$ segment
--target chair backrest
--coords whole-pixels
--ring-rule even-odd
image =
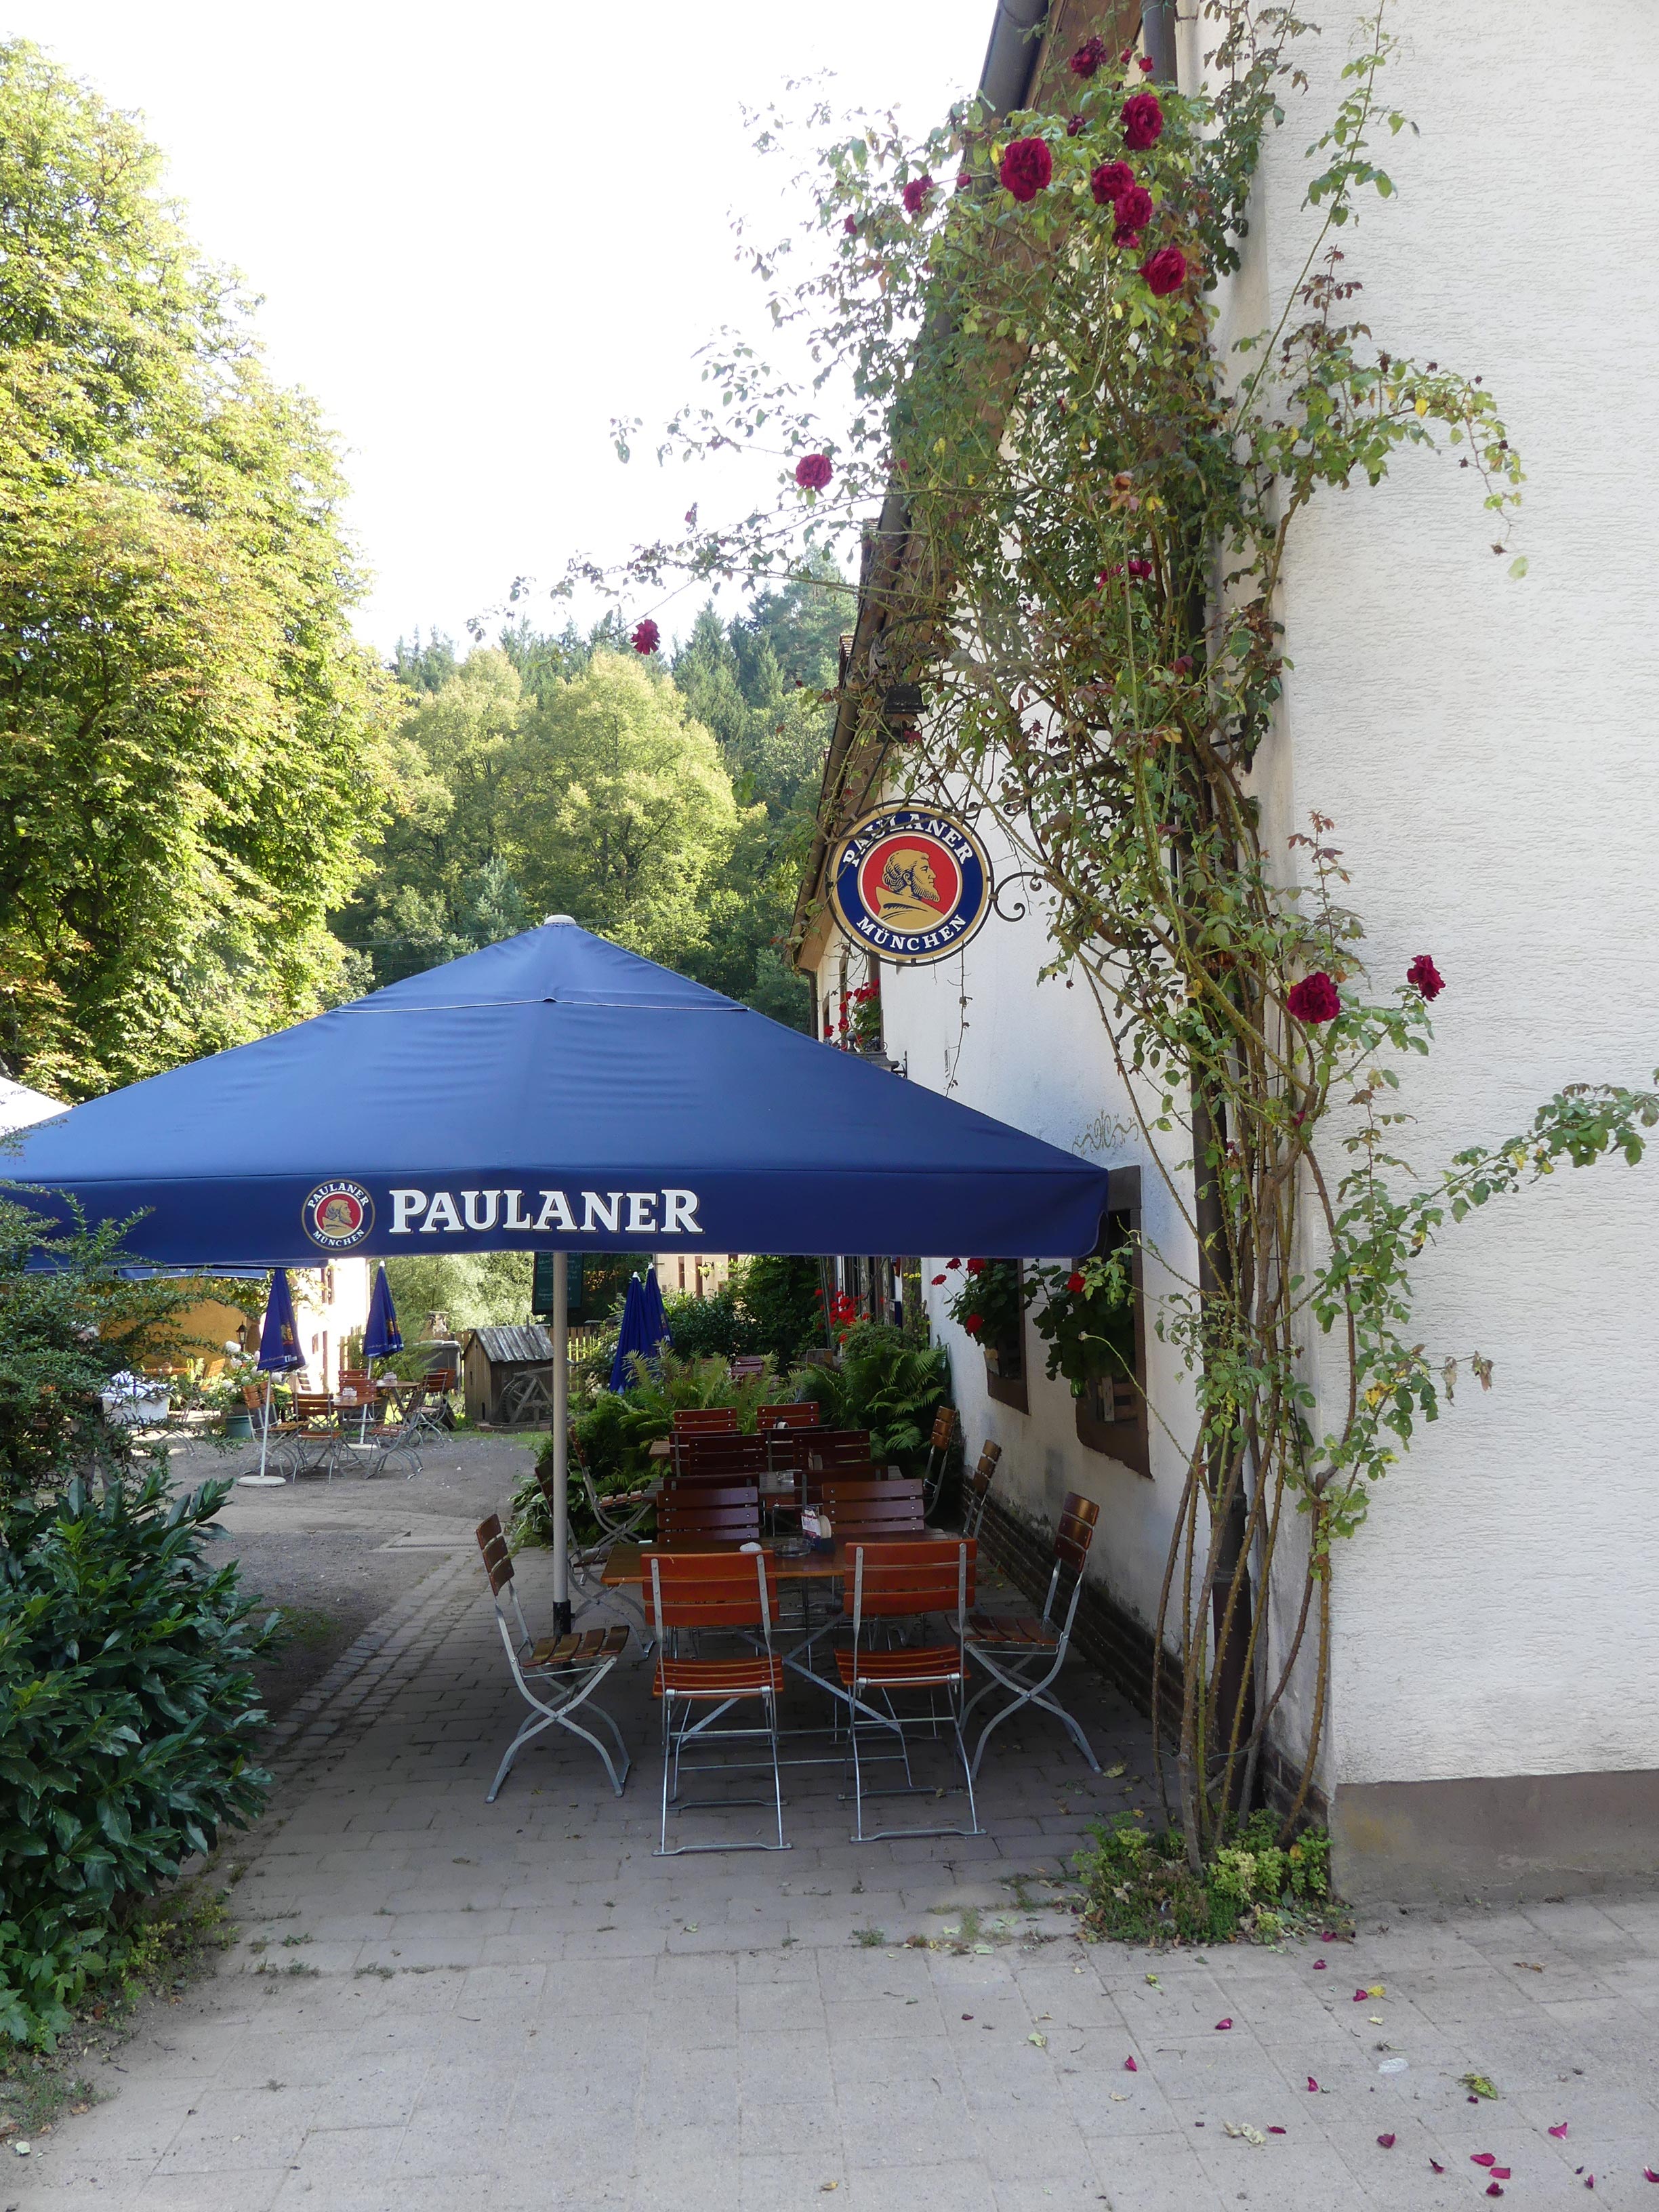
[[[966,1482],[963,1518],[964,1532],[976,1536],[984,1513],[1001,1453],[1000,1444],[988,1441],[982,1449],[979,1460]]]
[[[871,1435],[868,1430],[818,1430],[808,1438],[808,1465],[815,1471],[829,1472],[839,1468],[847,1468],[867,1466],[872,1462]]]
[[[1063,1572],[1081,1580],[1098,1520],[1100,1509],[1098,1504],[1077,1493],[1067,1493],[1063,1504],[1053,1548],[1055,1583]]]
[[[739,1435],[733,1432],[712,1432],[675,1437],[671,1442],[671,1465],[677,1474],[761,1474],[768,1466],[767,1439],[760,1435]]]
[[[821,1408],[816,1401],[800,1401],[779,1404],[761,1406],[757,1414],[757,1429],[763,1431],[769,1430],[817,1428],[819,1425]]]
[[[409,1433],[417,1426],[427,1397],[426,1385],[422,1383],[416,1386],[403,1404],[401,1414],[396,1426],[383,1430],[382,1434],[388,1438]]]
[[[498,1516],[492,1514],[477,1525],[476,1533],[493,1595],[499,1596],[513,1581],[514,1571],[507,1543]]]
[[[325,1420],[330,1417],[332,1409],[331,1399],[326,1393],[313,1393],[297,1390],[294,1393],[293,1407],[295,1419],[302,1422]]]
[[[748,1484],[728,1486],[700,1484],[687,1487],[666,1483],[659,1493],[656,1506],[657,1534],[660,1542],[678,1544],[702,1540],[731,1542],[757,1540],[761,1531],[758,1489]]]
[[[366,1369],[342,1369],[338,1376],[341,1388],[355,1388],[361,1395],[366,1392],[370,1385],[372,1378]]]
[[[776,1566],[770,1555],[762,1553],[669,1553],[647,1548],[641,1554],[644,1595],[649,1624],[655,1635],[672,1629],[768,1628],[776,1617]]]
[[[948,1449],[955,1437],[957,1416],[954,1407],[947,1405],[941,1407],[936,1413],[930,1437],[930,1451],[941,1452]]]
[[[264,1401],[264,1392],[258,1386],[244,1384],[241,1392],[246,1407],[252,1413],[263,1413]]]
[[[446,1396],[456,1387],[454,1373],[447,1369],[440,1369],[426,1374],[422,1379],[422,1386],[429,1396]]]
[[[924,1533],[923,1483],[919,1480],[844,1480],[824,1479],[821,1500],[829,1515],[834,1536],[848,1542],[863,1538],[884,1538]]]
[[[737,1355],[728,1361],[728,1376],[734,1380],[750,1379],[764,1372],[766,1363],[764,1355]]]
[[[736,1407],[676,1408],[672,1414],[672,1432],[676,1436],[714,1432],[735,1432],[738,1428],[738,1416]]]
[[[975,1600],[976,1543],[967,1537],[866,1543],[853,1547],[855,1626],[858,1619],[941,1613],[956,1616]]]

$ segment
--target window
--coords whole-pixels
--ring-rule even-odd
[[[1023,1264],[1018,1261],[990,1261],[990,1266],[1012,1268],[1018,1296],[1012,1300],[1009,1319],[991,1340],[983,1343],[988,1395],[993,1400],[1023,1413],[1029,1412]]]
[[[1140,1183],[1138,1167],[1110,1171],[1108,1204],[1097,1253],[1128,1250],[1132,1285],[1130,1304],[1114,1317],[1111,1346],[1114,1373],[1086,1384],[1084,1395],[1074,1401],[1076,1433],[1084,1445],[1117,1459],[1139,1474],[1150,1476],[1147,1409],[1145,1396],[1146,1366],[1140,1227]]]
[[[336,1299],[336,1271],[332,1266],[325,1266],[321,1271],[321,1304],[331,1306]]]

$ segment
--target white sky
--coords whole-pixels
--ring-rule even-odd
[[[921,129],[976,82],[994,9],[989,0],[503,0],[447,6],[310,0],[0,0],[4,34],[32,37],[119,107],[141,110],[202,247],[240,269],[266,302],[258,318],[273,373],[312,392],[346,443],[352,526],[377,580],[359,627],[382,650],[419,623],[460,635],[467,616],[500,603],[517,573],[551,580],[576,550],[613,561],[634,541],[673,527],[699,488],[680,466],[658,470],[653,431],[697,386],[692,352],[724,320],[760,330],[760,290],[734,264],[727,214],[736,208],[775,234],[786,165],[753,156],[738,109],[780,97],[787,77],[830,68],[838,106],[898,106]],[[626,414],[644,417],[646,452],[624,470],[613,457],[607,424]],[[661,611],[665,630],[687,624],[695,605],[686,598]],[[532,618],[563,621],[542,595]]]

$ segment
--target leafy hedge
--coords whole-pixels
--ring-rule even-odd
[[[253,1761],[255,1735],[264,1718],[247,1665],[272,1634],[275,1616],[253,1631],[234,1562],[213,1571],[204,1556],[204,1532],[229,1491],[222,1481],[174,1498],[159,1474],[98,1498],[78,1480],[51,1503],[13,1507],[0,1537],[0,2035],[49,2045],[88,1986],[119,1972],[139,1930],[131,1928],[137,1905],[195,1852],[210,1850],[224,1828],[246,1825],[262,1811],[270,1779]]]
[[[1322,1917],[1330,1901],[1328,1835],[1309,1828],[1285,1846],[1278,1820],[1264,1810],[1231,1826],[1212,1861],[1194,1870],[1183,1838],[1175,1831],[1148,1832],[1139,1814],[1127,1814],[1093,1831],[1096,1845],[1078,1853],[1075,1863],[1085,1889],[1084,1926],[1092,1935],[1130,1943],[1218,1942],[1237,1940],[1276,1942],[1290,1929]]]

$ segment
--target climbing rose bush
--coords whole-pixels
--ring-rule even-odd
[[[1053,172],[1052,156],[1048,143],[1040,137],[1028,137],[1012,142],[1005,150],[1000,172],[1001,183],[1018,203],[1028,204],[1049,185]]]

